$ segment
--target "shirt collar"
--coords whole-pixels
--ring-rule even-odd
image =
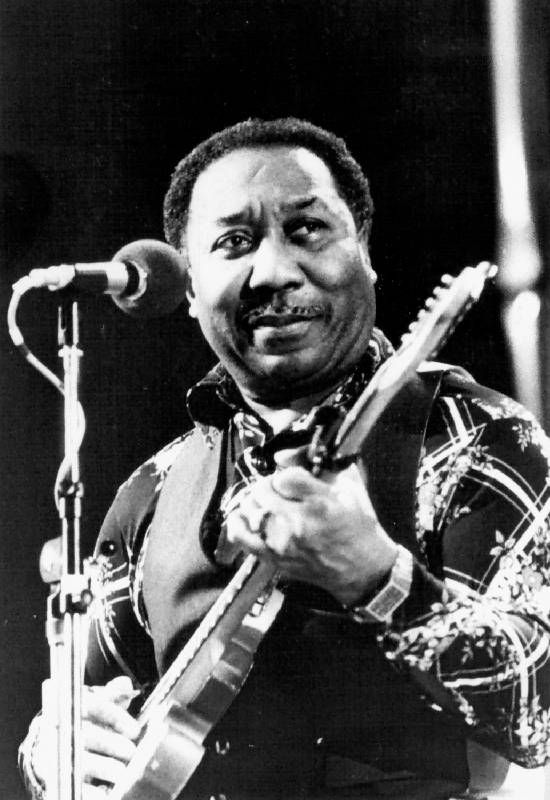
[[[206,376],[189,390],[187,396],[187,408],[194,423],[201,429],[212,427],[222,430],[237,411],[245,411],[251,413],[231,376],[219,362]],[[331,395],[329,402],[336,406],[346,405],[355,398],[377,369],[393,352],[392,344],[379,329],[374,328],[365,356],[357,364]]]

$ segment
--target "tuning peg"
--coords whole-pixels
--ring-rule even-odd
[[[453,276],[452,276],[448,274],[444,274],[440,279],[441,283],[446,287],[450,286],[454,280]]]

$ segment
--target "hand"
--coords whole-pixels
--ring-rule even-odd
[[[118,781],[136,749],[135,741],[140,733],[139,725],[126,710],[131,700],[135,695],[130,679],[126,677],[117,677],[104,686],[84,687],[83,694],[83,723],[82,732],[84,753],[82,761],[84,782],[83,793],[84,800],[97,800],[106,798],[105,789]],[[55,734],[46,715],[42,720],[37,742],[33,749],[32,762],[33,769],[39,780],[47,785],[48,775],[55,766],[52,756],[52,745]],[[98,786],[90,784],[93,781],[103,784]]]
[[[246,551],[272,562],[284,577],[311,583],[325,589],[344,605],[352,604],[381,581],[390,571],[397,555],[397,546],[380,525],[363,482],[355,465],[338,473],[330,483],[314,477],[302,467],[290,466],[259,480],[245,490],[240,505],[229,514],[226,523],[227,540],[240,546]]]

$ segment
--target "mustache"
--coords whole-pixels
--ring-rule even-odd
[[[327,310],[324,304],[308,302],[304,300],[300,302],[280,301],[269,300],[268,302],[252,305],[248,304],[242,306],[238,313],[238,320],[243,323],[251,324],[258,319],[265,316],[294,316],[304,318],[319,316],[325,314]]]

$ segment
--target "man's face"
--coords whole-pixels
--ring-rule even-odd
[[[235,150],[212,164],[198,177],[191,199],[185,243],[190,267],[190,313],[198,318],[203,332],[212,348],[248,398],[279,403],[323,390],[335,384],[365,350],[371,334],[375,311],[373,284],[375,279],[363,237],[358,233],[351,211],[339,194],[330,171],[322,160],[305,148],[276,146]]]

